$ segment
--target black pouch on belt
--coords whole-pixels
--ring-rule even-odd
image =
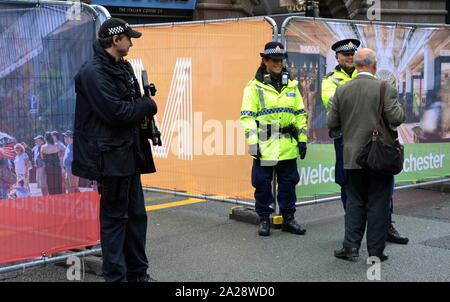
[[[120,201],[125,201],[128,199],[128,195],[130,182],[130,177],[106,177],[103,178],[99,187],[99,192],[104,200],[109,202]]]

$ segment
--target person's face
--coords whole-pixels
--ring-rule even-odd
[[[126,35],[114,35],[113,38],[114,45],[118,54],[122,57],[126,56],[128,54],[130,47],[134,46],[133,45],[131,41],[131,38]]]
[[[273,74],[278,75],[282,72],[283,64],[283,60],[281,59],[263,58],[263,61],[266,67],[266,69],[269,73]]]
[[[38,139],[34,140],[34,142],[36,143],[34,144],[40,146],[44,144],[44,142],[42,140]]]
[[[340,66],[344,68],[353,68],[354,66],[353,55],[355,54],[351,53],[337,53],[336,56],[336,58]]]
[[[72,144],[72,138],[68,136],[65,136],[64,138],[64,142],[67,144]]]
[[[19,147],[18,147],[14,148],[14,149],[17,155],[18,154],[19,155],[23,153],[22,149]]]

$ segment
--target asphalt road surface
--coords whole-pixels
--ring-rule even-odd
[[[149,272],[151,276],[161,282],[263,282],[306,281],[310,282],[333,281],[358,281],[375,282],[368,279],[368,272],[373,266],[367,263],[367,253],[365,238],[362,243],[359,261],[352,263],[337,259],[333,255],[333,251],[341,247],[344,229],[343,209],[339,201],[318,205],[297,208],[296,219],[307,227],[307,234],[302,236],[285,233],[280,230],[272,230],[271,237],[258,237],[256,225],[229,219],[230,204],[145,192],[149,220],[147,244],[147,252],[150,264]],[[388,244],[385,253],[390,256],[388,261],[381,263],[377,277],[381,281],[450,281],[450,193],[420,189],[411,189],[395,192],[395,213],[393,219],[399,232],[409,237],[410,241],[408,245]],[[7,273],[0,275],[0,282],[103,282],[102,277],[89,273],[83,274],[81,280],[69,281],[67,277],[67,268],[59,265],[51,264],[45,266]]]

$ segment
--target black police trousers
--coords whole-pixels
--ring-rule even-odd
[[[347,177],[346,172],[344,168],[344,162],[343,158],[344,154],[343,147],[343,139],[341,136],[340,138],[334,139],[334,145],[336,157],[335,170],[335,183],[337,183],[341,188],[341,200],[343,204],[344,210],[346,209],[347,195],[346,191]]]
[[[255,196],[255,209],[257,214],[261,217],[268,217],[275,211],[270,206],[275,202],[272,190],[272,186],[273,172],[276,171],[278,187],[277,198],[281,213],[284,218],[293,217],[296,210],[295,204],[297,199],[295,188],[300,179],[297,167],[297,159],[295,159],[280,161],[274,166],[261,166],[260,161],[253,159],[252,176],[252,184],[255,189],[254,198]]]
[[[148,262],[145,251],[147,226],[147,216],[145,208],[143,193],[139,174],[127,177],[106,177],[102,180],[98,190],[101,194],[100,215],[100,229],[103,264],[102,270],[104,278],[106,282],[123,282],[130,281],[146,274],[148,267]]]

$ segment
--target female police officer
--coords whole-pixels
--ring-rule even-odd
[[[306,153],[307,131],[307,117],[301,95],[298,88],[298,81],[289,79],[289,75],[283,65],[283,59],[287,59],[287,54],[282,44],[278,42],[270,42],[265,45],[264,52],[260,54],[262,58],[261,65],[258,69],[255,76],[245,87],[240,116],[240,121],[244,130],[250,153],[253,157],[252,184],[255,188],[255,205],[256,211],[260,218],[259,235],[264,236],[270,235],[270,215],[274,210],[269,206],[275,201],[271,191],[271,181],[274,170],[277,176],[278,184],[278,201],[281,213],[283,217],[282,230],[296,234],[303,234],[307,231],[294,220],[296,196],[295,188],[300,179],[297,168],[297,157],[304,159]]]

